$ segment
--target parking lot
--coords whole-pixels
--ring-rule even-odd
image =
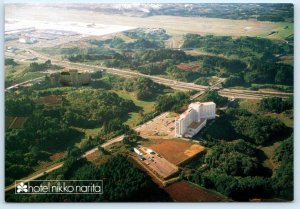
[[[168,161],[157,153],[155,152],[149,153],[149,150],[147,153],[148,148],[140,146],[139,145],[139,150],[142,152],[145,159],[142,162],[155,173],[160,177],[164,179],[165,179],[178,171],[178,167]]]
[[[172,113],[167,112],[152,120],[148,122],[142,127],[138,129],[137,130],[143,138],[154,139],[158,138],[161,139],[170,139],[175,137],[175,120],[177,115],[175,113],[171,114]]]

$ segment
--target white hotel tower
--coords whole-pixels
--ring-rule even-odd
[[[178,137],[185,137],[190,138],[194,136],[196,134],[206,125],[207,119],[213,119],[215,118],[216,110],[216,104],[213,102],[207,102],[203,103],[198,102],[194,103],[191,103],[186,111],[179,116],[175,123],[175,136]]]

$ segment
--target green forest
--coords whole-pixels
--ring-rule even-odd
[[[6,160],[6,185],[11,184],[14,180],[25,176],[33,172],[33,168],[38,165],[38,161],[50,161],[49,157],[54,153],[66,150],[69,147],[80,141],[85,135],[82,129],[87,129],[100,128],[97,139],[88,140],[82,149],[86,149],[101,143],[103,139],[107,139],[129,131],[129,127],[123,124],[129,117],[129,112],[137,112],[141,111],[139,107],[134,104],[132,100],[124,99],[118,96],[113,90],[122,90],[130,93],[134,93],[136,98],[142,100],[151,100],[162,94],[165,89],[169,89],[162,85],[158,84],[147,78],[135,78],[125,79],[117,76],[107,75],[102,76],[98,72],[91,76],[97,78],[89,87],[82,87],[80,88],[56,86],[47,80],[42,84],[38,84],[28,87],[19,88],[19,94],[16,98],[14,91],[6,94],[5,103],[5,111],[6,117],[22,117],[27,119],[23,127],[17,128],[12,128],[6,127],[5,138]],[[48,105],[41,102],[41,98],[51,97],[55,100],[61,98],[57,105]],[[154,116],[159,112],[155,112],[144,116],[145,120]]]
[[[128,158],[120,155],[115,155],[107,162],[100,166],[95,166],[84,159],[78,160],[72,156],[69,156],[62,168],[49,175],[46,179],[52,179],[50,180],[61,179],[67,180],[70,179],[74,180],[89,179],[103,179],[103,195],[78,195],[34,195],[20,195],[6,194],[7,201],[38,202],[151,202],[161,202],[172,201],[166,192],[158,187],[152,181],[149,176],[144,173],[132,164]]]
[[[125,42],[122,38],[117,37],[103,41],[90,41],[95,47],[85,49],[87,50],[73,48],[67,49],[62,49],[62,53],[71,53],[74,55],[67,56],[69,60],[74,62],[97,61],[101,61],[106,67],[128,68],[149,75],[157,75],[166,76],[172,79],[188,82],[193,82],[203,84],[204,77],[217,76],[227,78],[223,85],[225,87],[243,86],[253,88],[255,84],[272,85],[273,88],[290,89],[286,86],[293,86],[293,65],[281,62],[281,57],[293,55],[293,42],[288,40],[284,41],[255,37],[242,37],[236,38],[229,36],[223,36],[188,34],[185,35],[183,45],[181,46],[182,50],[164,48],[164,35],[159,34],[160,39],[148,39],[144,40],[143,37],[148,37],[146,33],[136,32],[125,32],[129,37],[136,38],[134,42]],[[191,70],[182,70],[177,66],[182,63],[186,65],[192,64],[198,66]],[[186,52],[191,49],[203,51],[207,54],[195,55],[190,55]],[[161,40],[160,44],[155,47],[155,40]],[[206,86],[209,83],[205,82]]]

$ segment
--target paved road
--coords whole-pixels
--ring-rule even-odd
[[[24,183],[29,182],[29,181],[37,179],[47,174],[48,173],[49,173],[62,167],[63,165],[63,163],[60,163],[55,166],[49,169],[44,171],[32,176],[33,177],[28,178],[23,180]],[[6,187],[5,188],[5,192],[9,191],[13,189],[15,189],[16,185],[14,184],[11,185]]]
[[[40,76],[40,77],[28,80],[17,84],[15,84],[12,86],[6,88],[5,91],[15,88],[16,88],[23,85],[27,84],[31,82],[39,80],[42,80],[46,77],[44,76]]]

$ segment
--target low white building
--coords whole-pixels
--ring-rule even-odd
[[[38,41],[34,38],[25,36],[24,37],[20,37],[18,41],[20,42],[18,43],[31,44],[35,43]]]
[[[8,46],[10,47],[7,47],[6,51],[9,52],[14,53],[17,49],[18,48],[14,47]]]
[[[133,148],[134,152],[138,155],[142,155],[142,151],[141,153],[137,148]]]
[[[190,138],[194,136],[196,134],[206,125],[207,119],[213,119],[215,118],[216,110],[216,104],[213,102],[207,102],[203,103],[198,102],[194,103],[191,103],[186,111],[180,115],[178,119],[176,119],[175,124],[175,136],[178,137],[186,137]]]

